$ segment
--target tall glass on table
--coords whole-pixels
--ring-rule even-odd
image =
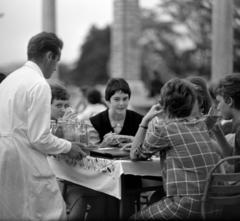
[[[209,131],[210,131],[221,117],[221,113],[219,109],[211,108],[210,109],[207,115],[206,114],[205,122]]]
[[[78,142],[82,143],[86,145],[86,149],[85,147],[84,150],[88,155],[90,152],[90,148],[91,150],[89,142],[89,135],[87,121],[85,120],[82,121],[76,120],[76,142]]]

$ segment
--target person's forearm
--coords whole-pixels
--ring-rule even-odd
[[[226,139],[226,138],[222,131],[218,130],[220,131],[215,131],[214,134],[215,135],[218,146],[221,152],[221,155],[224,157],[232,156],[233,151],[233,147],[230,145]]]
[[[133,140],[132,147],[131,145],[130,158],[133,159],[137,159],[137,157],[135,153],[136,148],[145,140],[146,133],[148,128],[149,120],[144,118],[143,119],[140,125],[139,124],[139,128],[136,135],[135,136]]]

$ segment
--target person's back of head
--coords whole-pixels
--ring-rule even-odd
[[[219,81],[214,90],[216,96],[219,95],[223,97],[226,103],[230,103],[232,99],[232,103],[231,107],[236,109],[239,110],[240,110],[240,101],[239,103],[240,97],[240,74],[238,73],[234,73],[236,74],[230,74],[219,80]]]
[[[90,104],[98,104],[102,103],[101,100],[101,96],[102,98],[101,94],[97,89],[93,88],[89,88],[87,91],[86,95],[87,99]]]
[[[110,101],[110,99],[115,93],[120,91],[124,93],[129,95],[129,100],[131,96],[131,91],[129,85],[125,79],[121,78],[110,78],[107,83],[105,93],[105,99],[106,101]]]
[[[169,81],[163,86],[161,90],[160,101],[159,101],[161,106],[168,116],[170,118],[179,118],[191,116],[190,115],[197,98],[196,96],[196,92],[192,84],[186,80],[177,78],[174,78]]]
[[[51,84],[50,86],[52,95],[51,102],[52,105],[53,101],[54,100],[69,100],[70,96],[66,89],[62,86],[58,84]]]
[[[207,85],[204,79],[198,76],[192,76],[194,77],[190,77],[186,79],[193,84],[194,84],[194,87],[197,93],[197,97],[199,108],[200,109],[201,109],[203,114],[207,115],[212,105],[211,98],[211,97],[209,93]]]
[[[209,93],[211,98],[212,107],[215,108],[217,108],[218,104],[218,102],[216,98],[216,94],[215,91],[217,84],[218,83],[210,83],[209,87],[208,88]]]
[[[6,75],[2,73],[0,73],[0,84],[6,77]]]
[[[28,45],[27,52],[28,60],[38,60],[42,59],[45,54],[46,53],[50,51],[52,52],[53,56],[54,59],[55,57],[55,56],[59,55],[59,49],[61,49],[63,48],[63,44],[62,40],[57,37],[54,33],[42,32],[34,36],[29,40]]]

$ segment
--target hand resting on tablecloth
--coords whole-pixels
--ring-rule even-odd
[[[127,151],[130,152],[132,144],[132,142],[128,143],[122,143],[120,144],[121,148],[121,150]]]
[[[82,159],[82,157],[86,157],[88,155],[80,148],[86,148],[86,145],[78,142],[74,142],[70,143],[72,144],[70,151],[66,154],[69,158],[76,159]]]
[[[121,135],[119,135],[111,132],[109,133],[104,136],[104,140],[102,142],[99,147],[102,148],[109,146],[111,146],[122,147],[122,143],[123,144],[129,143],[133,141],[133,136]]]

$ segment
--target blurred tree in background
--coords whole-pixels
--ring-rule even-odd
[[[201,76],[209,80],[211,76],[211,48],[212,26],[212,0],[161,0],[155,10],[143,10],[142,17],[143,34],[141,43],[143,48],[142,61],[142,77],[146,83],[148,81],[148,87],[150,86],[149,81],[156,71],[158,73],[159,77],[164,83],[173,76],[184,77],[191,75],[196,75]],[[240,0],[235,0],[235,9],[233,22],[234,40],[233,50],[234,54],[233,68],[233,72],[240,72],[239,55],[240,57]]]
[[[233,72],[240,72],[240,65],[239,61],[240,59],[240,0],[234,0],[235,6],[235,10],[233,26],[234,29],[232,30],[234,31],[233,34],[234,37],[233,42],[234,42],[233,49],[233,54],[234,52],[233,59]]]
[[[144,49],[143,60],[143,71],[142,75],[144,79],[149,75],[149,71],[152,72],[153,70],[158,72],[160,77],[164,82],[173,76],[186,77],[190,75],[196,75],[210,77],[210,66],[211,62],[210,58],[211,54],[211,0],[200,0],[196,1],[190,0],[162,0],[156,9],[151,11],[143,10],[143,21],[142,19],[143,30],[142,45]]]
[[[106,28],[100,29],[94,26],[92,26],[86,38],[86,39],[81,48],[81,54],[79,59],[76,64],[76,66],[72,71],[67,70],[67,67],[62,66],[59,71],[59,75],[61,79],[69,84],[72,84],[78,86],[86,85],[105,84],[109,78],[108,73],[108,65],[110,53],[110,28],[108,25]]]
[[[144,82],[149,90],[153,87],[157,87],[156,81],[160,86],[173,76],[184,77],[191,75],[197,75],[209,79],[211,72],[211,36],[212,24],[211,20],[212,6],[212,0],[160,0],[155,9],[142,9],[141,13],[142,23],[142,36],[140,37],[139,44],[142,48],[142,67],[141,78]],[[60,76],[63,80],[69,78],[68,82],[79,86],[87,84],[105,84],[109,77],[108,66],[110,55],[110,26],[103,29],[99,29],[93,26],[90,30],[84,43],[81,48],[81,55],[74,70],[69,70],[65,67],[60,67]],[[234,65],[234,72],[240,72],[240,63],[238,62],[240,55],[240,0],[235,0],[234,29]]]

